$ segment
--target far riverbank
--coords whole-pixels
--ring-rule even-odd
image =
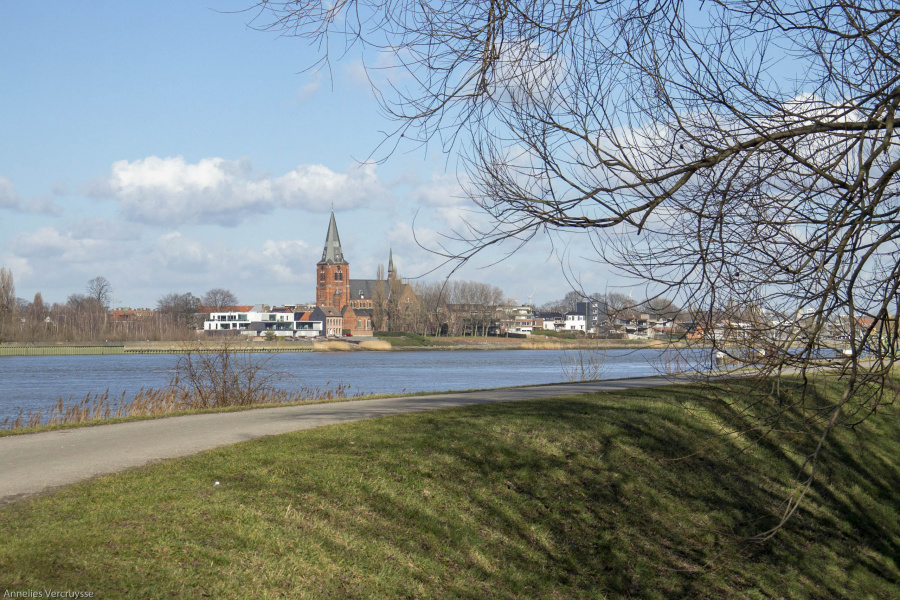
[[[251,353],[342,352],[366,351],[455,350],[570,350],[589,349],[593,350],[660,349],[673,347],[672,343],[660,340],[627,340],[561,339],[555,337],[535,335],[528,338],[480,337],[451,337],[423,338],[419,336],[382,338],[366,337],[333,338],[325,340],[278,340],[272,341],[261,338],[228,339],[227,345],[232,351]],[[0,344],[0,357],[12,356],[114,355],[119,354],[181,354],[189,351],[218,352],[226,345],[224,341],[211,339],[199,339],[195,341],[169,341],[78,343],[69,344],[57,343]]]

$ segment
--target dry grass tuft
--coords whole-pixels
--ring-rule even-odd
[[[328,341],[315,344],[316,349],[320,351],[351,351],[351,346],[349,343],[341,341]]]
[[[0,430],[13,430],[48,426],[77,424],[110,419],[161,415],[210,408],[210,404],[197,394],[170,386],[163,389],[141,388],[133,400],[127,401],[124,392],[121,397],[110,399],[108,390],[100,394],[88,393],[83,400],[72,403],[71,397],[66,401],[61,397],[55,406],[48,411],[21,412],[14,418],[10,417],[0,422]],[[345,398],[351,397],[348,386],[341,384],[334,388],[325,389],[304,387],[297,391],[291,391],[269,388],[256,392],[249,403],[243,396],[216,403],[215,408],[225,408],[243,406],[285,405]]]
[[[385,340],[370,340],[368,341],[364,341],[359,344],[359,347],[364,350],[383,351],[392,349],[391,343]]]

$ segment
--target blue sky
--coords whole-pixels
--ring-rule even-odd
[[[378,264],[386,264],[390,247],[402,277],[422,276],[441,262],[416,242],[432,247],[472,208],[458,187],[454,160],[433,149],[402,148],[383,164],[362,164],[393,124],[381,117],[357,55],[349,54],[327,73],[304,72],[317,56],[304,42],[249,28],[252,14],[236,12],[250,3],[181,0],[145,2],[2,2],[0,10],[0,265],[12,270],[19,296],[30,300],[38,290],[49,303],[83,291],[88,280],[101,275],[111,281],[118,306],[152,307],[163,294],[189,291],[197,295],[217,286],[232,290],[242,302],[275,304],[314,301],[314,269],[321,252],[332,206],[353,278],[374,278]],[[485,254],[454,277],[497,284],[508,296],[539,303],[563,296],[570,288],[548,240],[538,240],[508,260],[490,267],[501,255]],[[588,291],[603,291],[607,273],[578,257],[592,253],[570,241],[569,259]],[[423,278],[436,281],[448,273],[445,268]]]

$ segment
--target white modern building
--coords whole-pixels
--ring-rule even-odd
[[[311,311],[298,312],[278,311],[264,311],[261,304],[253,307],[250,311],[242,312],[235,311],[210,313],[209,318],[204,321],[204,331],[238,331],[242,334],[255,336],[264,335],[270,332],[279,337],[314,337],[323,335],[323,324],[321,320],[311,320]]]
[[[565,314],[565,322],[564,329],[570,331],[579,331],[586,332],[586,314],[575,311],[577,312],[569,312]]]

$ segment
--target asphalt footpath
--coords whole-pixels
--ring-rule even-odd
[[[505,402],[668,385],[680,381],[672,377],[657,376],[596,382],[572,383],[466,392],[266,408],[234,412],[190,415],[0,437],[0,505],[79,481],[163,460],[187,456],[213,448],[263,437],[334,424],[401,414],[488,403]]]

